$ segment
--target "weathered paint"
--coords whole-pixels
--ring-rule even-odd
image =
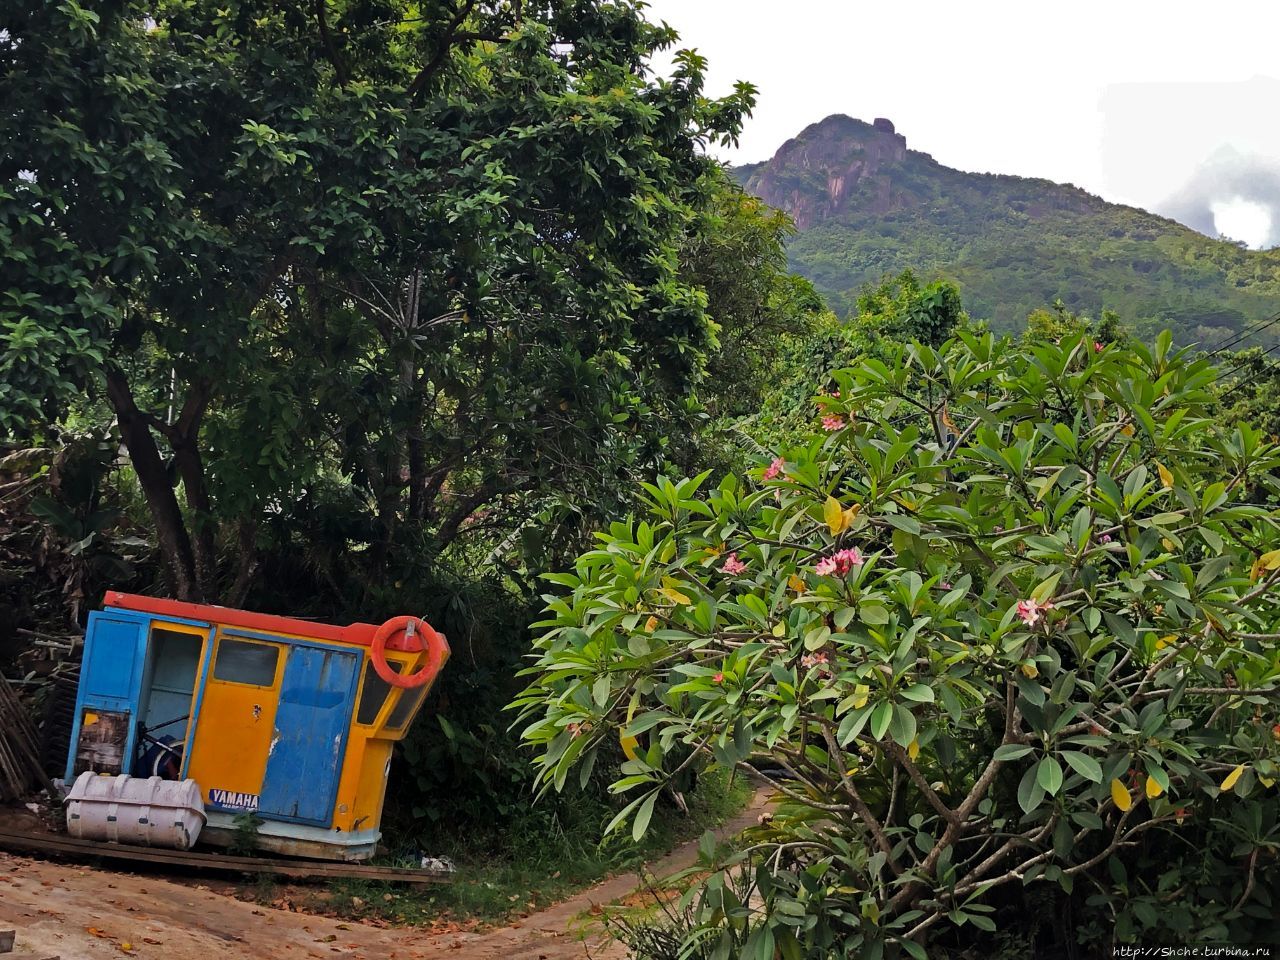
[[[293,645],[288,652],[258,808],[258,815],[326,826],[333,820],[335,798],[339,783],[347,732],[350,726],[354,701],[357,653],[330,647]]]
[[[85,641],[71,744],[65,775],[66,782],[71,783],[84,768],[77,761],[80,743],[81,727],[87,713],[92,717],[96,711],[124,718],[118,721],[125,738],[117,744],[118,756],[104,768],[104,772],[124,773],[125,758],[132,758],[135,741],[133,719],[137,714],[137,704],[145,661],[147,631],[152,618],[126,611],[94,611],[90,615]],[[99,742],[96,752],[101,753],[105,728],[89,739]],[[86,743],[86,757],[90,752]]]

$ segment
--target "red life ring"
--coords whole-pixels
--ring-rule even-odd
[[[378,676],[387,683],[398,688],[415,688],[430,683],[440,671],[449,653],[448,645],[444,636],[436,631],[422,619],[410,616],[401,616],[390,619],[380,626],[373,636],[370,648],[371,661]],[[401,674],[392,669],[386,659],[385,650],[388,640],[398,632],[404,632],[407,637],[421,637],[419,651],[426,649],[427,661],[421,669],[412,674]]]

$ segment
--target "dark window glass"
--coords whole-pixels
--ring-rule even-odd
[[[214,677],[219,680],[269,687],[274,681],[279,654],[278,645],[243,641],[223,637],[220,642],[214,666]]]
[[[375,721],[393,688],[379,677],[371,661],[366,661],[357,716],[357,724],[372,725]],[[388,659],[388,665],[397,673],[401,672],[401,664]]]
[[[427,689],[426,685],[413,689],[401,690],[399,699],[393,708],[387,720],[387,728],[394,730],[398,730],[404,727],[413,717],[422,701]]]

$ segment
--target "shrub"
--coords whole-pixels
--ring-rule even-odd
[[[1277,512],[1271,508],[1280,450],[1247,424],[1229,428],[1206,416],[1215,370],[1160,338],[1154,345],[1102,346],[1083,333],[1052,343],[1018,343],[960,333],[937,350],[916,344],[835,374],[839,394],[817,398],[823,430],[742,482],[732,477],[703,493],[706,477],[644,485],[649,516],[615,523],[569,572],[550,576],[565,592],[549,598],[531,683],[520,699],[543,784],[559,789],[621,735],[630,757],[611,789],[633,798],[617,820],[643,836],[662,785],[691,764],[773,767],[775,815],[714,863],[691,894],[684,955],[761,957],[984,955],[1017,943],[1048,957],[1070,937],[1100,950],[1113,941],[1262,940],[1274,935],[1280,874],[1276,779],[1280,776]]]

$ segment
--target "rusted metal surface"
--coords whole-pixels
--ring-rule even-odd
[[[270,858],[225,856],[214,854],[151,848],[111,843],[100,843],[50,835],[29,835],[0,831],[0,848],[54,856],[64,856],[80,859],[100,858],[149,863],[164,867],[204,869],[214,871],[279,875],[297,878],[333,879],[344,878],[406,883],[448,882],[453,876],[446,872],[321,861],[305,861]]]

